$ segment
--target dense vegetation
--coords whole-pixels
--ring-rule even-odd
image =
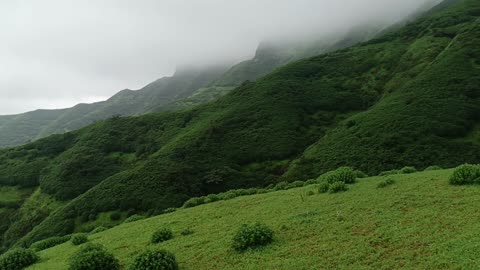
[[[477,246],[480,239],[478,233],[478,206],[474,203],[480,196],[480,185],[453,186],[448,183],[454,170],[433,170],[425,172],[359,179],[347,192],[334,194],[318,194],[315,185],[243,197],[176,211],[172,213],[121,225],[91,237],[92,242],[103,245],[117,257],[125,270],[136,263],[136,258],[148,250],[164,249],[174,253],[180,269],[289,269],[478,269],[480,265]],[[239,253],[230,247],[240,224],[253,224],[260,221],[274,231],[274,241],[269,245]],[[68,243],[40,252],[41,261],[27,269],[32,270],[66,269],[70,258],[79,248]],[[156,247],[149,244],[150,237],[158,228],[169,226],[176,234],[189,227],[196,233],[186,236],[179,236]],[[396,183],[378,190],[378,184],[389,179]],[[313,192],[311,196],[304,195]]]
[[[45,238],[94,229],[93,225],[108,226],[121,223],[128,213],[143,213],[158,214],[171,207],[179,207],[190,198],[241,188],[247,189],[279,184],[278,191],[298,181],[310,179],[341,166],[348,165],[372,175],[387,170],[411,165],[421,170],[431,164],[450,167],[467,162],[480,161],[480,136],[477,129],[480,109],[480,62],[479,2],[472,0],[465,0],[446,8],[439,8],[431,14],[399,30],[357,46],[289,64],[254,82],[247,82],[214,102],[183,111],[152,114],[139,117],[112,118],[71,133],[49,137],[27,145],[0,151],[0,184],[25,188],[39,187],[46,206],[30,223],[24,215],[16,217],[15,233],[10,234],[4,245],[28,245]],[[327,190],[344,191],[350,180],[330,182]],[[111,211],[120,211],[119,220],[111,220]],[[352,169],[345,179],[351,179]],[[11,227],[3,225],[6,232]]]

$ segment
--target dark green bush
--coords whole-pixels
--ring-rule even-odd
[[[325,181],[325,182],[320,183],[318,190],[319,193],[327,193],[330,187],[330,184],[329,183]]]
[[[189,208],[197,206],[205,203],[205,198],[203,197],[195,197],[188,200],[183,204],[183,208]]]
[[[96,228],[91,231],[90,234],[95,234],[101,232],[102,232],[108,229],[109,228],[107,228],[103,226],[100,226]]]
[[[377,188],[384,188],[388,186],[392,185],[396,182],[393,179],[389,178],[386,179],[378,183]]]
[[[338,181],[331,184],[330,184],[329,188],[329,192],[331,193],[335,193],[347,191],[348,189],[347,185],[344,182]]]
[[[471,184],[480,183],[480,165],[479,165],[463,164],[465,165],[458,166],[454,171],[452,175],[449,180],[450,184],[455,185],[464,185]]]
[[[34,251],[30,249],[17,248],[10,251],[0,256],[0,270],[20,270],[25,268],[37,262],[39,259],[38,255]]]
[[[312,190],[310,190],[306,192],[307,197],[308,196],[312,196],[315,195],[315,192]]]
[[[367,174],[359,170],[355,170],[354,172],[356,176],[356,178],[367,178],[368,176]]]
[[[287,185],[287,189],[297,188],[299,187],[303,187],[305,184],[305,182],[301,181],[297,181],[290,183]]]
[[[77,252],[73,254],[70,260],[70,270],[119,270],[120,268],[119,261],[110,253],[102,246],[97,244],[88,244]]]
[[[430,166],[426,168],[425,167],[425,171],[432,171],[437,170],[441,170],[443,169],[439,166],[435,165],[431,166]]]
[[[281,182],[280,182],[275,185],[274,189],[278,191],[279,190],[284,190],[288,189],[289,183],[285,181]]]
[[[400,171],[400,173],[404,174],[408,174],[417,172],[417,169],[413,167],[407,166],[405,167],[403,167]]]
[[[274,233],[270,228],[265,225],[261,223],[256,223],[252,225],[242,225],[240,229],[238,230],[233,238],[232,245],[233,249],[237,251],[243,251],[247,249],[266,245],[272,242]]]
[[[131,216],[126,219],[125,219],[123,223],[128,223],[144,219],[146,218],[145,216],[141,215],[139,215],[135,214]]]
[[[174,254],[168,251],[164,250],[151,250],[143,253],[137,256],[134,260],[133,264],[128,268],[131,270],[178,270],[178,265],[175,258]]]
[[[333,171],[331,171],[324,174],[320,176],[318,180],[321,182],[327,182],[330,184],[332,184],[336,182],[342,182],[346,184],[354,184],[357,177],[355,172],[352,168],[348,167],[341,167]]]
[[[152,236],[151,243],[158,243],[163,242],[169,240],[173,238],[173,233],[171,229],[165,228],[164,228],[157,230]]]
[[[184,236],[193,234],[194,232],[194,231],[188,228],[187,228],[183,230],[179,233]]]
[[[317,179],[310,179],[306,181],[305,180],[304,186],[308,186],[311,185],[316,184],[318,183]]]
[[[207,196],[206,195],[205,203],[209,203],[214,202],[221,200],[221,198],[216,194],[211,194]]]
[[[66,236],[57,237],[53,237],[43,240],[39,241],[35,243],[30,246],[33,250],[38,251],[44,250],[58,245],[69,241],[71,238],[70,234]]]
[[[113,221],[119,221],[122,217],[121,213],[116,211],[110,214],[110,219]]]
[[[86,234],[76,234],[72,236],[71,241],[73,245],[80,245],[87,242],[88,240],[88,238]]]

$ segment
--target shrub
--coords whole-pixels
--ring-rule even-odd
[[[153,270],[178,270],[178,265],[175,258],[174,254],[168,251],[164,250],[157,250],[155,251],[151,250],[143,253],[139,255],[135,258],[133,263],[129,269],[132,270],[146,270],[144,269]]]
[[[88,240],[88,238],[86,234],[77,234],[72,236],[71,241],[73,245],[80,245],[87,242]]]
[[[305,183],[302,181],[296,181],[294,182],[293,182],[287,185],[287,189],[297,188],[299,187],[303,187]]]
[[[195,197],[188,200],[183,204],[183,208],[189,208],[194,207],[199,205],[204,204],[205,200],[205,198],[203,197]]]
[[[316,184],[318,183],[317,179],[311,179],[307,180],[304,184],[304,186],[308,186],[311,185]]]
[[[306,192],[307,197],[308,196],[312,196],[315,195],[315,192],[312,190],[310,190]]]
[[[102,232],[108,229],[109,228],[107,228],[103,226],[100,226],[96,228],[89,233],[91,234],[95,234],[101,232]]]
[[[416,168],[407,166],[403,168],[400,171],[400,173],[404,174],[408,174],[417,172]]]
[[[260,188],[262,189],[257,189],[257,193],[255,194],[263,194],[268,193],[268,190],[266,189]]]
[[[70,270],[119,270],[120,266],[118,260],[102,246],[97,244],[88,244],[77,252],[73,254],[70,260]]]
[[[18,270],[23,269],[37,262],[39,259],[38,255],[34,251],[30,249],[17,248],[10,251],[0,256],[0,269],[5,270]]]
[[[329,183],[325,181],[326,182],[322,182],[319,186],[318,191],[320,193],[327,193],[330,187],[330,184]]]
[[[144,219],[147,217],[144,216],[135,214],[131,216],[126,219],[125,219],[123,223],[128,223]]]
[[[343,192],[348,190],[348,188],[344,182],[338,181],[333,183],[329,185],[329,191],[330,193],[334,193]]]
[[[110,214],[110,217],[111,221],[117,221],[121,219],[121,217],[122,217],[120,212],[114,212]]]
[[[169,240],[173,238],[173,233],[171,229],[166,228],[162,228],[162,229],[157,230],[152,236],[151,242],[155,244]]]
[[[163,210],[162,211],[163,214],[169,213],[172,213],[178,210],[175,208],[167,208]]]
[[[36,251],[39,251],[47,249],[61,244],[67,242],[71,239],[71,236],[69,235],[65,236],[57,237],[52,237],[47,239],[36,242],[35,243],[31,245],[31,248]]]
[[[454,171],[452,175],[449,180],[450,184],[455,185],[464,185],[469,184],[480,183],[480,165],[476,165],[467,164],[459,166],[454,170]]]
[[[190,235],[194,233],[194,231],[188,228],[185,229],[181,231],[181,235],[186,236],[186,235]]]
[[[330,184],[332,184],[336,182],[342,182],[346,184],[351,184],[355,183],[356,177],[356,175],[353,169],[349,167],[341,167],[333,171],[331,171],[324,174],[319,177],[320,182],[326,181]]]
[[[286,190],[288,187],[289,183],[285,181],[281,182],[280,182],[275,185],[274,190]]]
[[[206,195],[205,202],[205,203],[209,203],[214,202],[221,200],[221,198],[216,194],[211,194],[207,196]]]
[[[390,171],[385,171],[380,173],[379,176],[384,176],[398,174],[400,173],[399,170],[388,170]]]
[[[396,182],[393,179],[390,178],[386,179],[378,183],[377,188],[384,188],[388,186],[392,185]]]
[[[242,225],[240,229],[238,230],[233,238],[232,245],[233,249],[237,251],[243,251],[249,248],[253,248],[266,245],[273,241],[273,232],[270,228],[263,224],[259,223],[256,223],[252,225]]]
[[[431,166],[430,166],[424,169],[426,170],[423,171],[430,171],[439,170],[443,169],[439,166],[435,165]]]
[[[368,176],[367,174],[362,171],[358,170],[355,170],[354,172],[356,176],[356,178],[367,178]]]

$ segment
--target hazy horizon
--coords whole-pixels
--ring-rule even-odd
[[[79,103],[89,103],[106,99],[123,89],[138,89],[159,78],[172,75],[177,67],[210,65],[237,62],[253,56],[258,43],[267,40],[319,39],[333,34],[342,34],[359,25],[368,24],[390,25],[430,3],[436,3],[440,0],[347,0],[343,1],[311,0],[286,1],[258,0],[231,1],[213,0],[196,1],[180,0],[103,1],[89,2],[50,0],[41,2],[31,1],[4,1],[0,3],[0,30],[4,39],[0,46],[0,70],[3,75],[0,79],[0,115],[13,114],[40,109],[66,108]]]

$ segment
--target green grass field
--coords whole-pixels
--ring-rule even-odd
[[[478,269],[480,265],[478,254],[480,243],[479,210],[480,186],[451,186],[447,181],[453,170],[441,170],[361,179],[346,192],[335,194],[317,194],[316,185],[258,195],[246,196],[187,209],[127,224],[90,236],[90,241],[103,244],[118,258],[126,269],[135,256],[146,249],[164,248],[175,253],[181,269]],[[260,249],[238,254],[230,248],[233,235],[240,225],[258,221],[265,223],[275,231],[275,239],[273,244]],[[27,269],[67,269],[68,258],[79,248],[67,243],[39,253],[42,261]],[[162,227],[171,227],[175,235],[173,239],[157,245],[150,244],[150,238],[153,232]],[[378,183],[388,178],[395,180],[395,184],[382,188],[377,188]],[[179,233],[186,228],[195,232],[185,237]],[[315,195],[307,196],[309,190],[315,191]]]

